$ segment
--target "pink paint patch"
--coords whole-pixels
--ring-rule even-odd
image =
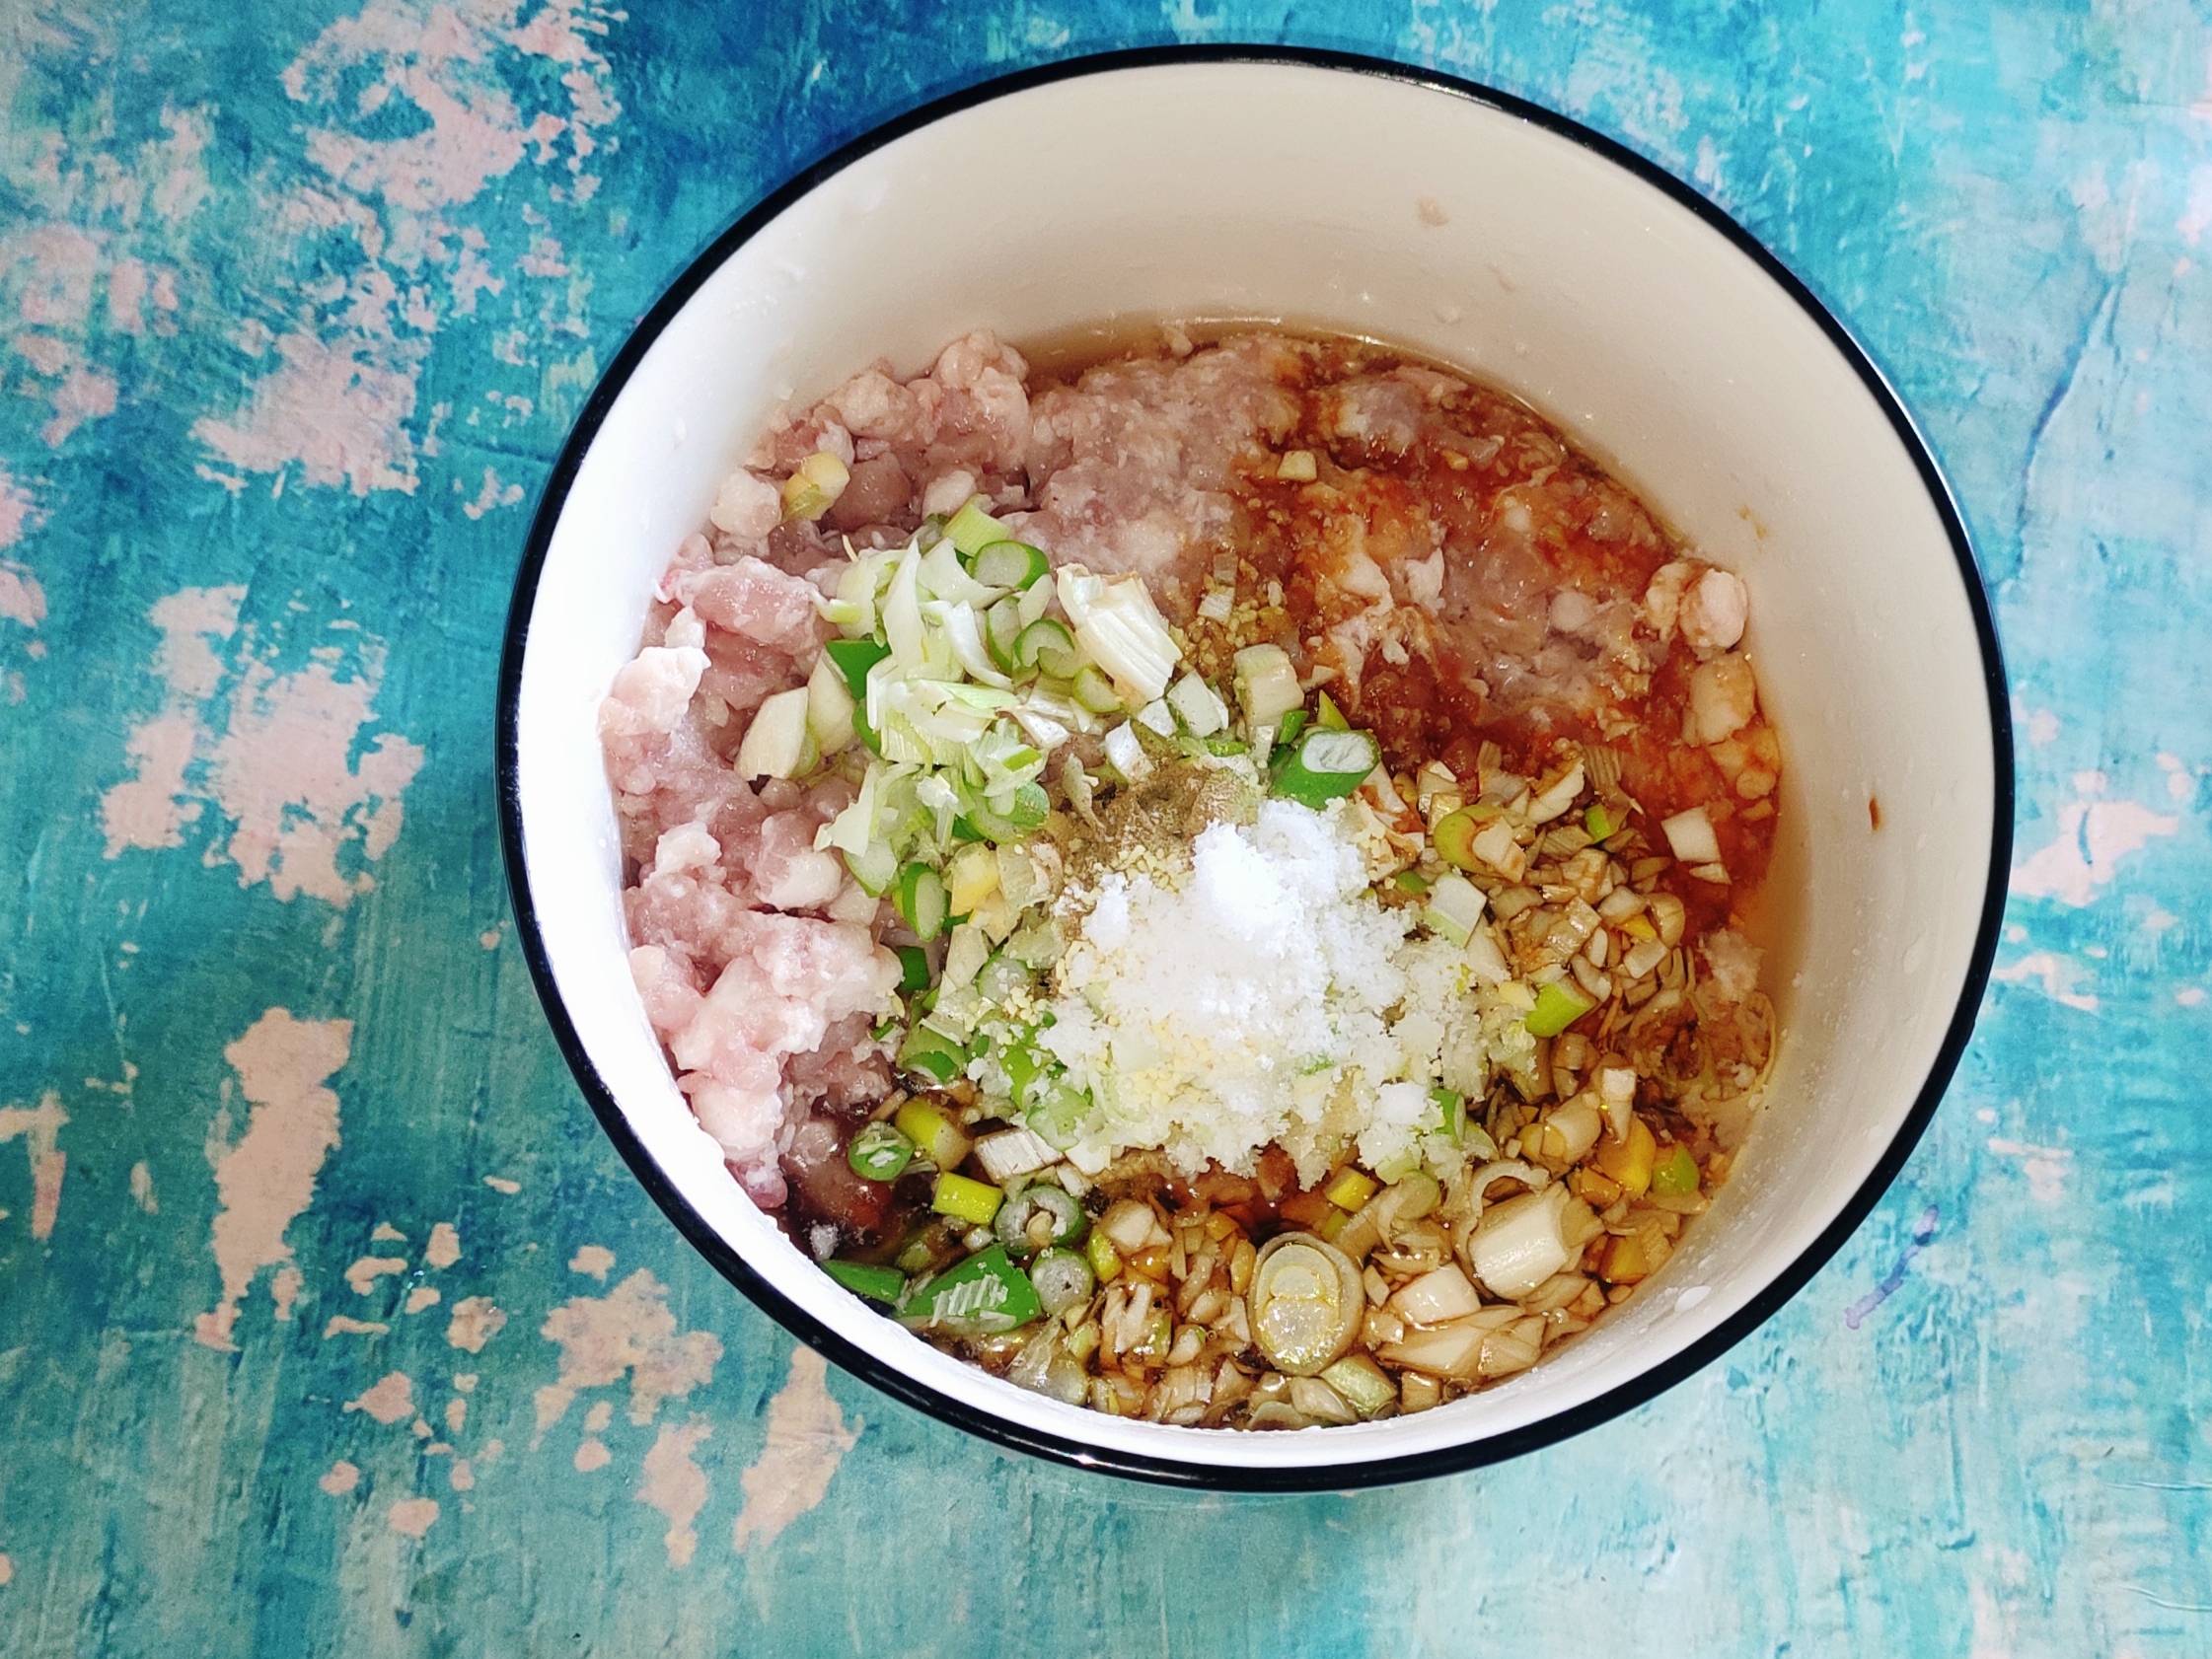
[[[680,1333],[666,1302],[666,1290],[648,1270],[638,1269],[603,1298],[575,1297],[548,1316],[540,1334],[561,1348],[557,1381],[536,1391],[536,1432],[539,1440],[564,1414],[579,1390],[609,1386],[629,1377],[630,1420],[640,1425],[652,1421],[663,1399],[681,1398],[709,1380],[723,1350],[719,1337],[704,1332]]]
[[[664,1424],[643,1462],[640,1480],[633,1494],[636,1500],[659,1511],[669,1523],[663,1542],[671,1565],[686,1566],[695,1556],[698,1539],[694,1524],[708,1498],[708,1479],[693,1458],[697,1448],[712,1435],[707,1419],[695,1415],[685,1425]]]
[[[4,1587],[12,1582],[14,1574],[14,1565],[11,1556],[5,1552],[0,1552],[0,1587]]]
[[[339,1458],[318,1481],[320,1489],[332,1496],[343,1495],[352,1491],[358,1484],[361,1473],[357,1466],[346,1460]]]
[[[231,418],[201,417],[191,428],[192,437],[241,473],[278,474],[296,467],[306,484],[348,487],[358,497],[377,489],[412,493],[417,484],[414,447],[406,427],[415,408],[417,376],[427,342],[360,337],[332,342],[303,329],[281,334],[274,343],[279,366],[256,385],[246,406]]]
[[[344,1315],[333,1315],[327,1322],[323,1331],[323,1337],[326,1341],[339,1334],[357,1334],[378,1335],[388,1334],[391,1327],[386,1323],[360,1320]]]
[[[10,476],[6,467],[0,467],[0,546],[14,546],[42,521],[37,502],[31,499],[31,493]]]
[[[107,857],[114,858],[127,848],[156,849],[182,845],[184,827],[199,817],[200,803],[186,800],[186,774],[198,737],[194,703],[215,694],[224,669],[214,646],[234,637],[246,588],[232,586],[182,590],[157,602],[148,614],[161,637],[154,663],[168,689],[163,710],[134,728],[124,742],[132,775],[105,792],[101,807]]]
[[[602,1246],[588,1244],[579,1248],[567,1264],[571,1271],[594,1277],[603,1281],[616,1262],[615,1253]]]
[[[579,1474],[592,1474],[606,1467],[611,1460],[611,1454],[605,1443],[595,1438],[586,1438],[578,1446],[572,1458],[572,1466]]]
[[[471,1353],[479,1353],[490,1339],[504,1327],[508,1316],[487,1297],[477,1296],[464,1299],[456,1303],[448,1322],[447,1340],[452,1347]]]
[[[424,1261],[433,1269],[443,1269],[454,1265],[461,1258],[461,1242],[456,1228],[448,1222],[438,1222],[433,1225],[425,1250]]]
[[[324,1083],[348,1060],[352,1024],[346,1020],[299,1021],[284,1008],[272,1008],[224,1051],[253,1110],[244,1135],[213,1158],[219,1207],[211,1228],[211,1246],[221,1280],[221,1297],[216,1307],[195,1321],[195,1338],[205,1345],[227,1351],[245,1294],[260,1268],[292,1262],[285,1232],[313,1200],[318,1173],[329,1151],[339,1144],[339,1100]]]
[[[488,513],[502,507],[518,504],[523,498],[523,488],[518,484],[501,482],[493,469],[487,466],[483,472],[482,482],[475,499],[463,506],[464,515],[473,521],[479,520]]]
[[[409,1291],[404,1306],[404,1312],[408,1315],[414,1315],[438,1304],[441,1299],[441,1292],[432,1286],[418,1286]]]
[[[401,796],[423,762],[423,751],[404,738],[381,734],[356,755],[362,729],[370,721],[382,664],[371,654],[358,677],[341,681],[322,662],[280,677],[258,662],[250,664],[233,701],[229,726],[209,758],[209,784],[214,801],[238,825],[222,852],[238,865],[242,887],[265,880],[281,900],[307,894],[341,907],[374,884],[371,875],[340,870],[340,850],[352,846],[370,864],[391,847],[403,824]]]
[[[485,1176],[482,1181],[485,1187],[504,1195],[514,1195],[521,1191],[521,1184],[510,1179],[497,1176]]]
[[[809,1348],[795,1347],[786,1384],[769,1403],[766,1440],[761,1455],[740,1479],[745,1500],[733,1528],[733,1546],[741,1551],[752,1542],[772,1543],[787,1526],[821,1502],[843,1458],[856,1441],[856,1431],[847,1429],[839,1407],[826,1388],[826,1362]]]
[[[77,365],[66,373],[52,395],[53,416],[41,430],[41,439],[50,447],[57,448],[85,423],[111,415],[117,406],[118,386],[111,376]]]
[[[28,628],[36,628],[46,616],[46,604],[41,586],[28,567],[14,561],[0,560],[0,619],[17,623]]]
[[[440,1506],[437,1500],[425,1496],[397,1500],[391,1507],[386,1518],[392,1532],[416,1540],[421,1539],[440,1516]]]
[[[345,1412],[362,1411],[379,1423],[389,1426],[412,1415],[414,1411],[411,1378],[406,1373],[393,1370],[354,1400],[347,1402],[342,1408]]]
[[[250,628],[242,641],[225,729],[218,738],[207,727],[226,671],[215,647],[238,634],[243,588],[185,590],[157,603],[150,615],[163,638],[155,662],[169,689],[164,706],[126,738],[132,776],[109,789],[101,803],[108,854],[182,845],[184,829],[212,804],[231,826],[229,837],[207,855],[237,864],[242,886],[264,882],[283,901],[305,894],[342,907],[375,883],[367,868],[390,849],[404,823],[402,796],[424,760],[419,747],[390,732],[368,737],[385,657],[380,642],[358,638],[354,672],[340,675],[340,646],[319,647],[306,667],[280,674],[256,653]]]
[[[68,1157],[58,1147],[58,1131],[70,1121],[57,1095],[48,1091],[35,1107],[14,1106],[0,1109],[0,1146],[20,1137],[26,1141],[33,1190],[31,1229],[34,1240],[50,1239],[56,1223]]]
[[[363,1296],[370,1294],[378,1278],[406,1272],[408,1264],[404,1258],[367,1256],[355,1260],[345,1270],[344,1279],[355,1295]]]

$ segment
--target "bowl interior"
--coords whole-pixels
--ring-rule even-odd
[[[1741,247],[1676,199],[1569,134],[1493,106],[1406,80],[1292,63],[1214,61],[1122,67],[1044,83],[962,108],[861,155],[734,242],[627,369],[558,506],[526,618],[510,786],[524,835],[521,879],[553,984],[583,1051],[675,1196],[804,1317],[920,1389],[1045,1440],[1121,1457],[1289,1476],[1513,1439],[1636,1384],[1746,1310],[1853,1202],[1904,1129],[1969,991],[2000,823],[2001,754],[1983,647],[1953,535],[1887,407],[1819,323]],[[720,479],[781,401],[813,397],[878,354],[911,374],[955,333],[986,324],[1017,342],[1100,320],[1181,315],[1286,317],[1374,335],[1438,356],[1520,395],[1603,457],[1703,555],[1740,571],[1752,590],[1751,649],[1786,751],[1785,830],[1766,920],[1785,1042],[1768,1109],[1724,1195],[1657,1281],[1600,1327],[1511,1384],[1417,1417],[1311,1434],[1236,1435],[1117,1421],[1025,1394],[942,1356],[834,1286],[742,1195],[676,1091],[627,976],[615,828],[594,735],[597,700],[635,646],[648,592],[676,542],[701,521]]]

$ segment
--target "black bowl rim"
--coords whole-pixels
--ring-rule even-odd
[[[801,170],[735,220],[687,264],[617,352],[584,405],[550,474],[535,513],[506,624],[498,687],[496,775],[502,846],[520,944],[554,1038],[602,1127],[640,1183],[692,1245],[740,1290],[793,1335],[887,1395],[986,1441],[1072,1467],[1192,1489],[1296,1492],[1379,1486],[1488,1466],[1566,1440],[1643,1404],[1701,1370],[1780,1311],[1831,1258],[1890,1187],[1922,1136],[1967,1045],[1994,957],[2009,873],[2015,804],[2014,756],[2007,682],[1988,598],[1955,500],[1926,441],[1886,379],[1858,341],[1802,280],[1736,221],[1666,171],[1603,134],[1538,105],[1458,76],[1341,50],[1266,44],[1209,43],[1148,47],[1070,57],[970,85],[892,118]],[[644,353],[711,272],[789,205],[846,168],[907,134],[995,99],[1075,78],[1132,69],[1219,62],[1328,69],[1396,81],[1479,104],[1575,142],[1656,189],[1717,231],[1800,306],[1856,373],[1911,457],[1952,544],[1979,642],[1989,706],[1994,791],[1990,863],[1978,932],[1955,1009],[1927,1077],[1890,1144],[1833,1221],[1735,1315],[1672,1357],[1581,1405],[1493,1437],[1395,1458],[1275,1469],[1228,1467],[1098,1447],[1019,1425],[925,1385],[836,1334],[771,1287],[686,1202],[635,1137],[582,1045],[553,981],[527,874],[518,786],[518,703],[530,618],[550,542],[586,450]]]

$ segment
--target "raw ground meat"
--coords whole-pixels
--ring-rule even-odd
[[[1170,328],[1157,349],[1124,354],[1068,377],[1033,377],[1023,355],[982,330],[952,341],[926,373],[903,382],[886,362],[862,370],[811,408],[778,418],[717,495],[707,528],[678,546],[649,611],[638,657],[620,672],[601,710],[600,734],[621,819],[633,979],[697,1114],[754,1198],[773,1207],[798,1183],[811,1212],[864,1223],[869,1184],[844,1179],[835,1120],[878,1102],[891,1085],[886,1052],[869,1033],[892,1004],[899,965],[885,944],[896,914],[858,890],[813,834],[851,798],[846,781],[745,783],[731,763],[752,713],[767,696],[805,681],[827,633],[814,605],[843,566],[843,544],[890,546],[981,492],[1005,524],[1061,561],[1145,576],[1168,618],[1191,627],[1194,656],[1212,670],[1193,609],[1225,560],[1236,567],[1238,600],[1290,651],[1309,684],[1324,681],[1394,755],[1442,754],[1466,776],[1475,731],[1530,757],[1564,736],[1617,747],[1627,788],[1659,815],[1706,806],[1732,871],[1748,891],[1768,859],[1779,754],[1739,645],[1745,613],[1741,582],[1678,551],[1637,499],[1512,398],[1359,342],[1235,330],[1203,347]],[[782,520],[780,482],[817,451],[846,463],[848,480],[821,524]],[[1690,883],[1682,896],[1710,922],[1726,917],[1729,898]]]

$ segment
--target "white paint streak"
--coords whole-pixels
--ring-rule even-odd
[[[575,1297],[548,1315],[540,1334],[561,1349],[557,1381],[536,1391],[536,1437],[538,1441],[565,1412],[579,1390],[609,1386],[629,1377],[630,1420],[640,1425],[652,1421],[663,1399],[683,1397],[709,1380],[723,1350],[719,1337],[704,1332],[680,1333],[666,1302],[666,1290],[648,1270],[638,1269],[603,1298]]]
[[[2028,1182],[2030,1196],[2040,1203],[2055,1204],[2065,1200],[2067,1181],[2072,1169],[2073,1153],[2070,1148],[2036,1145],[2003,1137],[1991,1137],[1986,1143],[1988,1150],[2000,1156],[2017,1160]]]
[[[826,1362],[810,1348],[795,1347],[786,1384],[768,1404],[766,1440],[761,1455],[740,1479],[745,1500],[733,1528],[733,1546],[742,1551],[752,1541],[770,1544],[790,1524],[820,1503],[838,1467],[856,1439],[856,1431],[847,1429],[840,1408],[826,1388]]]
[[[323,1160],[339,1142],[339,1100],[325,1084],[348,1059],[352,1025],[346,1020],[300,1021],[282,1007],[270,1009],[224,1052],[253,1111],[245,1134],[213,1160],[219,1206],[211,1228],[211,1247],[220,1276],[222,1294],[216,1307],[195,1320],[195,1337],[206,1346],[232,1349],[232,1333],[245,1294],[260,1268],[292,1262],[286,1229],[311,1204]]]
[[[2060,808],[2058,837],[2016,867],[2010,884],[2013,893],[2029,898],[2053,898],[2080,908],[2094,902],[2097,889],[2112,881],[2120,861],[2157,837],[2174,835],[2179,828],[2179,819],[2131,802],[2077,799]],[[2092,773],[2076,782],[2099,784]]]
[[[143,1159],[133,1164],[129,1174],[129,1190],[134,1201],[143,1213],[151,1215],[159,1213],[159,1202],[149,1165]]]
[[[659,1511],[669,1523],[663,1541],[671,1565],[688,1566],[696,1552],[698,1538],[694,1525],[708,1497],[708,1479],[693,1458],[696,1448],[711,1436],[712,1428],[704,1417],[694,1415],[685,1425],[664,1424],[643,1461],[640,1480],[633,1494],[636,1500]]]
[[[2070,1008],[2095,1013],[2101,1005],[2098,995],[2073,989],[2080,971],[2078,966],[2050,952],[2038,952],[2023,958],[2015,964],[1993,971],[1991,978],[2004,983],[2035,982],[2050,999]]]
[[[48,1240],[54,1231],[68,1157],[58,1146],[59,1130],[70,1121],[57,1094],[48,1091],[36,1106],[12,1106],[0,1109],[0,1146],[20,1137],[25,1140],[33,1189],[31,1231],[35,1240]]]

